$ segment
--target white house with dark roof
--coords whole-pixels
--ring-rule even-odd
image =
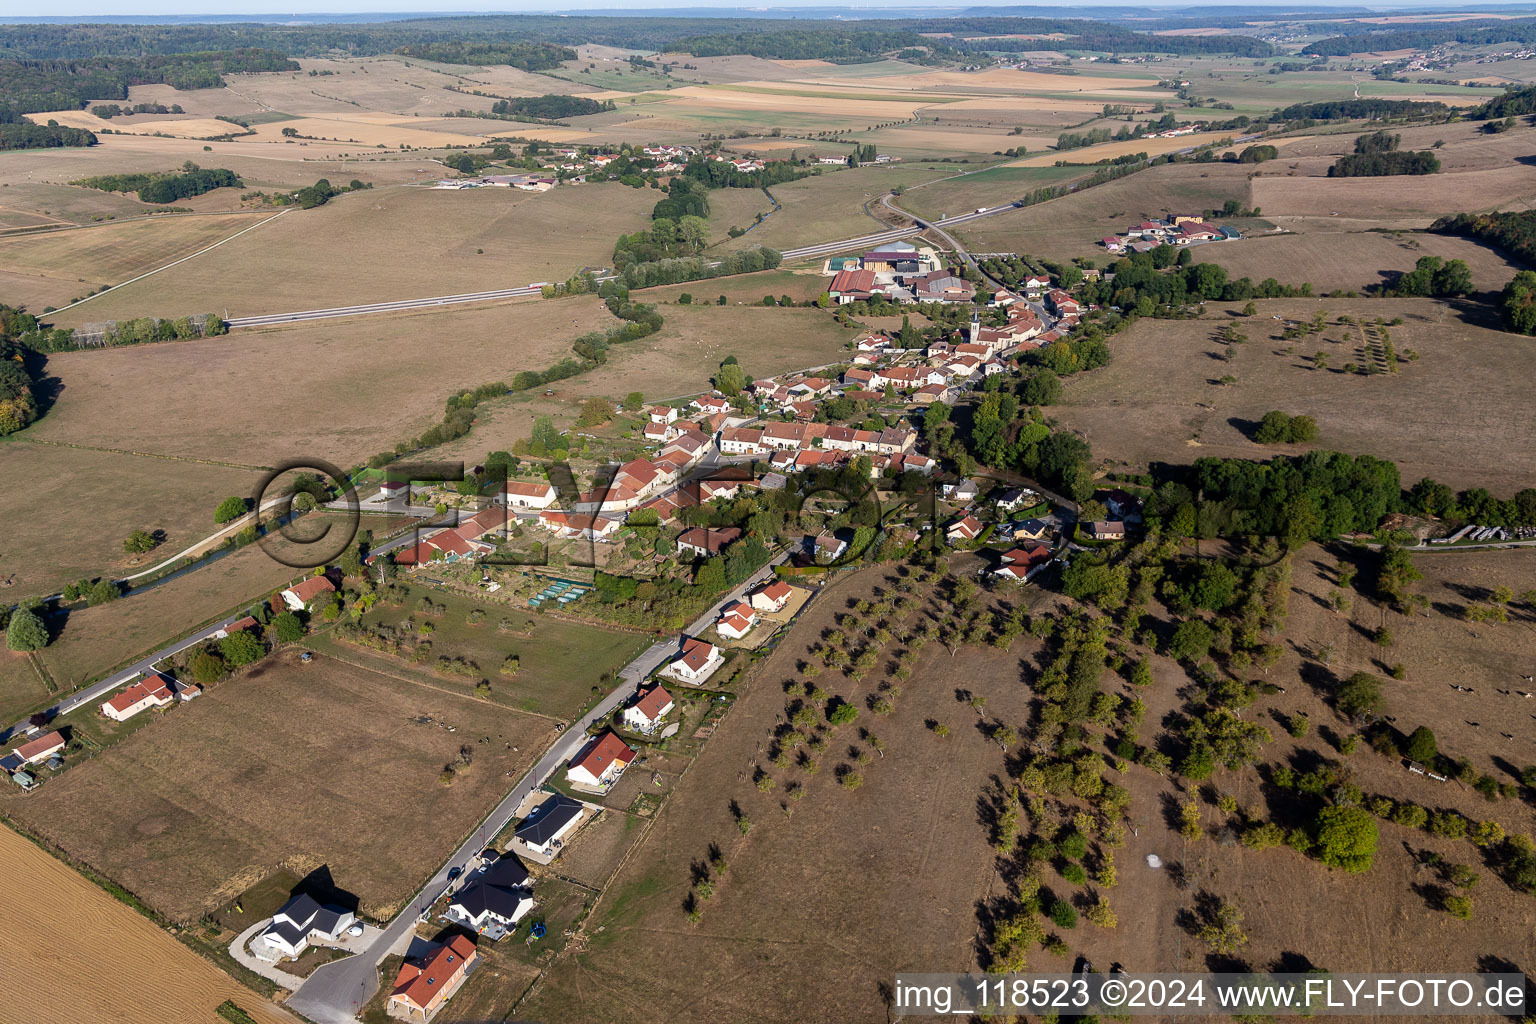
[[[514,854],[504,853],[468,878],[451,898],[444,916],[494,941],[510,933],[533,906],[529,871]]]
[[[252,942],[252,951],[264,959],[275,960],[285,957],[297,957],[314,941],[333,943],[341,938],[355,922],[355,915],[350,911],[334,906],[322,906],[308,894],[300,893],[289,900],[273,917],[267,928]]]
[[[518,827],[514,834],[516,840],[541,856],[553,858],[563,846],[565,841],[577,828],[581,822],[586,809],[584,804],[567,796],[556,794],[548,798],[532,811]]]

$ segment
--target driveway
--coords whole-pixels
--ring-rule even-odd
[[[254,924],[241,933],[228,947],[229,954],[239,963],[255,973],[270,980],[291,992],[297,991],[304,983],[304,979],[280,969],[272,962],[264,960],[249,952],[247,946],[251,939],[267,927],[272,918],[268,918]]]

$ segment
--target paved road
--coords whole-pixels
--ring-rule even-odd
[[[1006,203],[983,210],[931,221],[920,218],[906,211],[899,211],[914,220],[914,224],[864,236],[782,251],[783,260],[787,262],[831,255],[860,247],[898,240],[918,234],[931,228],[940,228],[960,224],[977,219],[992,216],[1018,208],[1017,204]]]
[[[439,306],[540,295],[540,289],[530,286],[520,286],[514,288],[367,304],[285,313],[233,318],[225,322],[230,328],[261,326],[293,322],[346,317],[364,314],[430,308]]]
[[[240,611],[175,642],[119,672],[97,683],[76,692],[47,709],[46,713],[50,719],[66,714],[84,705],[103,698],[109,693],[124,685],[137,676],[152,670],[157,663],[205,640],[247,613]],[[28,722],[22,721],[0,732],[0,743],[8,742],[11,738],[27,728]]]
[[[448,888],[452,868],[466,874],[470,863],[511,820],[524,799],[535,791],[586,743],[586,730],[632,696],[639,682],[678,652],[678,641],[670,638],[647,649],[619,672],[621,683],[575,723],[561,732],[546,752],[416,896],[380,933],[372,945],[354,956],[323,965],[289,998],[288,1006],[320,1024],[355,1024],[355,1015],[377,990],[379,965],[390,952],[407,944],[419,917]],[[719,610],[774,574],[773,568],[789,558],[786,551],[688,625],[689,634],[701,632],[716,620]]]

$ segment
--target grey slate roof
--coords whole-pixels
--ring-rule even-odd
[[[542,846],[555,836],[568,823],[582,813],[582,803],[562,795],[555,795],[546,800],[515,833],[516,838],[532,846]]]

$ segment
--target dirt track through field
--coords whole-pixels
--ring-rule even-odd
[[[292,1024],[294,1018],[238,984],[130,908],[121,904],[11,829],[0,829],[0,853],[14,878],[25,878],[28,884],[0,887],[0,992],[27,993],[26,999],[0,1001],[0,1024],[31,1024],[43,1020],[67,1020],[74,1024],[211,1024],[217,1005],[229,998],[263,1024]]]

